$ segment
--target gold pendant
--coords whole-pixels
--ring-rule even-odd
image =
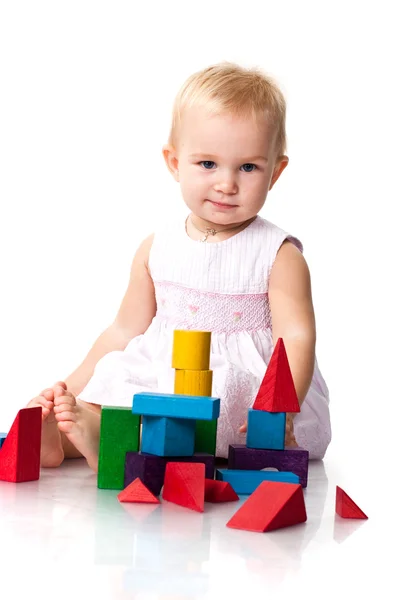
[[[214,229],[210,228],[206,228],[206,233],[204,238],[199,241],[204,242],[206,242],[209,235],[216,235],[217,231]]]

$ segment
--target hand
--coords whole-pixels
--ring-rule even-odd
[[[286,416],[286,421],[285,444],[285,448],[289,448],[298,447],[298,445],[294,435],[294,418],[296,413],[287,413]]]

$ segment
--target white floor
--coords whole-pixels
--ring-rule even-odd
[[[308,521],[302,525],[264,534],[228,529],[226,523],[239,506],[239,502],[220,505],[207,504],[203,515],[166,502],[156,506],[118,503],[116,491],[98,490],[95,477],[83,460],[67,461],[60,469],[42,470],[40,481],[20,484],[0,482],[0,582],[1,596],[9,598],[74,598],[114,599],[133,598],[137,600],[200,598],[214,599],[251,598],[311,598],[351,598],[350,592],[380,592],[383,598],[398,598],[398,589],[390,586],[395,574],[390,565],[390,552],[387,545],[390,523],[398,527],[391,515],[369,515],[369,521],[347,521],[335,516],[335,463],[310,462],[309,485],[305,492]],[[353,498],[368,515],[366,498]],[[398,542],[393,533],[394,553],[399,557]]]

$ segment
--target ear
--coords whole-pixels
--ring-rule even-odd
[[[269,190],[271,190],[273,186],[280,176],[283,171],[287,166],[289,161],[288,157],[284,155],[277,157],[275,166],[273,174],[271,180]]]
[[[163,146],[162,153],[168,169],[171,173],[176,181],[179,181],[179,163],[177,153],[175,148],[172,145],[168,144]]]

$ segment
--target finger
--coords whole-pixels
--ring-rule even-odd
[[[72,393],[71,392],[67,392],[62,386],[56,385],[53,387],[55,399],[61,397],[59,396],[64,396],[73,397]]]
[[[53,401],[54,397],[54,392],[52,388],[45,388],[40,394],[40,396],[42,396],[46,398],[46,400]]]
[[[247,431],[247,423],[243,424],[239,429],[239,432],[244,433],[248,432]]]
[[[65,402],[58,405],[55,405],[54,410],[54,412],[56,415],[61,413],[65,411],[71,411],[73,407],[73,405],[69,402]]]

